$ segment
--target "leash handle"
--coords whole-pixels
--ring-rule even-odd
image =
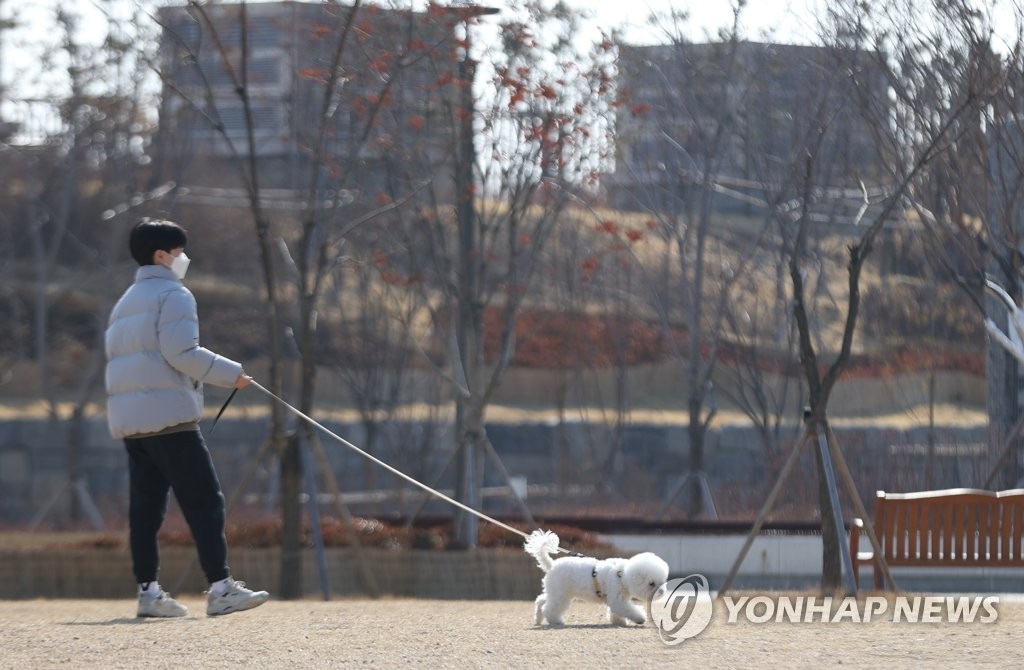
[[[316,427],[342,444],[408,482],[429,493],[467,512],[524,538],[528,539],[529,535],[517,529],[472,508],[422,483],[361,449],[330,430],[288,403],[264,387],[253,379],[251,384],[304,420]],[[571,553],[567,550],[559,547],[558,551],[562,553]]]
[[[213,431],[222,415],[234,397],[238,390],[237,386],[231,392],[225,401],[216,415],[209,432],[210,435],[212,435]]]

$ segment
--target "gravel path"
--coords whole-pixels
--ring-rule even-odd
[[[909,668],[1019,667],[1024,658],[1024,601],[1000,602],[998,622],[990,624],[894,624],[886,620],[869,624],[725,624],[724,607],[716,605],[715,622],[701,635],[672,648],[663,644],[653,626],[620,628],[604,625],[602,607],[578,602],[570,612],[566,628],[534,627],[530,601],[437,601],[404,599],[270,602],[259,609],[218,618],[206,618],[200,597],[182,598],[192,613],[180,620],[134,619],[134,601],[103,600],[0,601],[0,668],[228,668],[249,665],[260,668],[317,668],[358,666],[376,668],[558,668],[565,669],[679,667],[718,669],[771,667],[796,668]]]

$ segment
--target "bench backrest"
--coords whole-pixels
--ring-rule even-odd
[[[879,491],[876,495],[875,528],[887,562],[894,565],[1005,566],[1024,566],[1024,489],[995,492],[971,489],[951,489],[938,491],[898,494]]]

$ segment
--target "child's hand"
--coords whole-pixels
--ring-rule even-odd
[[[243,388],[247,386],[252,382],[252,378],[243,372],[242,372],[236,380],[234,384],[234,388],[239,389]]]

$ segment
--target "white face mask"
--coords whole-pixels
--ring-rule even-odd
[[[190,258],[183,252],[179,255],[174,257],[170,266],[171,271],[182,281],[185,277],[186,273],[190,263]]]

